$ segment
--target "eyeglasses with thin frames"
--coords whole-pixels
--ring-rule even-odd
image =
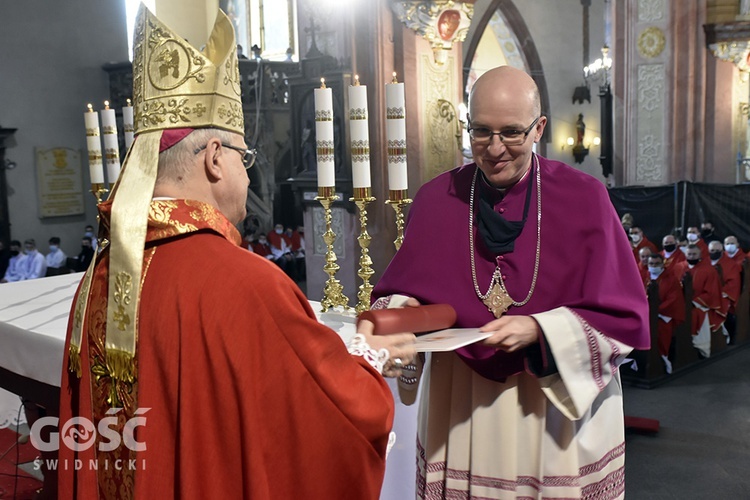
[[[497,135],[505,146],[515,146],[523,144],[531,131],[536,125],[542,116],[538,116],[529,127],[523,130],[508,129],[496,132],[484,127],[469,127],[468,130],[471,140],[478,144],[489,144],[493,136]]]
[[[256,159],[257,155],[257,151],[254,149],[247,149],[228,144],[222,142],[221,145],[224,147],[237,151],[241,155],[243,164],[246,170],[250,169],[253,165]],[[194,154],[197,154],[201,151],[207,148],[207,144],[194,151]]]

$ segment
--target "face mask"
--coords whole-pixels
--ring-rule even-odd
[[[260,239],[262,240],[259,240],[259,242],[261,245],[265,245],[267,242],[268,241],[264,239]]]
[[[11,250],[10,253],[10,255],[14,257],[19,255],[21,253],[17,250]]]
[[[666,252],[672,252],[676,250],[676,244],[667,244],[663,246],[663,247]]]
[[[641,236],[638,234],[630,234],[630,237],[633,242],[637,243],[641,241]]]
[[[55,252],[57,251],[59,247],[56,245],[51,245],[49,246],[50,252]]]
[[[700,259],[687,259],[688,265],[689,263],[692,267],[693,266],[697,265],[700,261]]]
[[[280,229],[275,229],[275,233],[280,235],[280,233],[281,235],[283,231]]]
[[[710,255],[711,260],[718,260],[722,257],[723,253],[722,251],[712,251],[714,252],[709,252],[709,257]]]
[[[648,270],[652,278],[652,279],[658,277],[663,271],[663,267],[658,266],[654,267],[648,266]]]
[[[693,233],[688,233],[687,235],[687,239],[692,242],[697,241],[699,236],[697,234]]]
[[[92,231],[88,231],[84,233],[84,236],[93,237],[93,233]]]
[[[34,252],[34,249],[32,248],[25,248],[24,253],[28,255]]]
[[[708,237],[712,235],[713,233],[713,229],[702,229],[701,231],[701,235],[704,237]]]
[[[737,245],[733,244],[727,244],[725,247],[727,252],[731,254],[734,254],[737,250]]]

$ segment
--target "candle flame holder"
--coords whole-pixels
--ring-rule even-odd
[[[320,202],[324,209],[324,214],[326,226],[326,230],[323,235],[323,239],[327,246],[326,259],[324,270],[329,277],[325,285],[321,304],[322,308],[321,312],[326,312],[331,309],[341,305],[346,311],[349,307],[349,300],[343,293],[343,286],[334,276],[340,267],[336,262],[337,258],[333,247],[336,237],[336,235],[332,229],[332,222],[331,205],[337,198],[334,187],[318,187],[318,195],[315,199]]]
[[[408,198],[408,190],[389,190],[389,199],[385,202],[392,206],[396,214],[397,237],[394,243],[396,250],[399,250],[404,240],[404,230],[405,224],[403,210],[405,206],[412,203],[412,200]]]
[[[361,249],[361,253],[359,261],[360,267],[357,274],[362,280],[357,296],[358,300],[355,310],[358,314],[370,309],[371,293],[373,289],[373,285],[368,282],[374,273],[374,271],[371,266],[373,262],[369,254],[369,246],[371,238],[367,231],[367,213],[366,208],[369,203],[376,200],[371,193],[371,188],[354,188],[354,196],[349,200],[354,202],[359,211],[360,229],[360,234],[357,239]]]

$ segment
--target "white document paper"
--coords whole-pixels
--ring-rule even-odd
[[[415,345],[417,352],[437,352],[452,351],[470,344],[483,340],[492,336],[493,332],[482,332],[477,328],[453,328],[435,332],[425,335],[418,336],[416,340]]]

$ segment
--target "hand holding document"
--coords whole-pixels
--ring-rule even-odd
[[[374,334],[381,335],[410,332],[418,335],[415,346],[418,352],[434,352],[451,351],[470,344],[489,338],[493,332],[482,332],[477,328],[450,328],[456,322],[456,313],[452,306],[445,304],[437,304],[420,306],[366,311],[359,316],[359,320],[370,320],[374,325]],[[419,334],[423,332],[432,332],[423,335]]]

